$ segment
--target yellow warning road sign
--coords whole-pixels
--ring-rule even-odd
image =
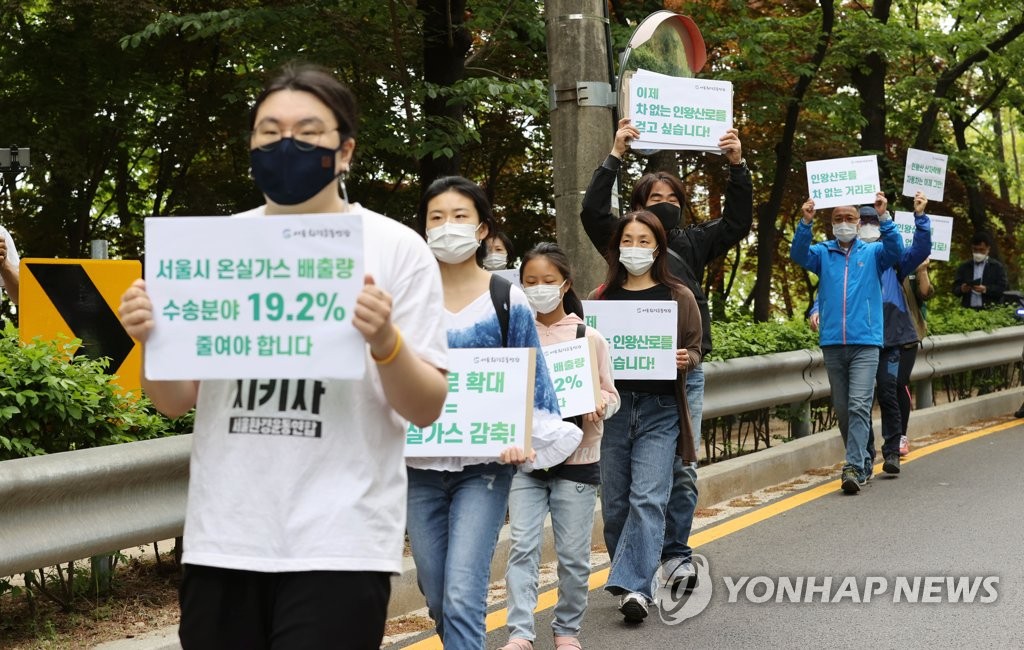
[[[121,325],[117,313],[121,296],[134,280],[141,277],[141,263],[136,260],[94,260],[22,258],[20,262],[20,286],[19,328],[22,341],[27,342],[38,336],[46,340],[56,340],[59,334],[83,340],[74,354],[94,358],[108,357],[111,361],[106,372],[117,376],[116,383],[126,391],[138,392],[140,387],[141,351]]]

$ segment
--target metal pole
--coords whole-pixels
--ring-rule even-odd
[[[91,259],[98,260],[104,260],[109,259],[108,252],[108,241],[101,239],[90,240],[91,254]]]
[[[553,147],[553,181],[558,241],[574,263],[577,293],[584,296],[603,280],[607,266],[583,230],[580,220],[582,198],[594,170],[608,154],[614,134],[609,72],[606,7],[604,0],[545,0],[548,57],[551,88],[551,135]]]

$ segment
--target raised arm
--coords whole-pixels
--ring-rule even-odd
[[[698,237],[702,259],[698,260],[700,266],[726,253],[750,233],[753,217],[752,183],[750,172],[742,156],[742,145],[736,129],[731,129],[720,139],[719,146],[724,152],[729,166],[729,176],[725,192],[723,212],[720,218],[700,225],[694,234]]]
[[[813,199],[808,199],[801,207],[802,216],[797,225],[791,245],[790,258],[800,266],[813,273],[820,275],[821,262],[817,252],[811,247],[812,227],[814,215],[814,203]]]
[[[612,193],[622,158],[631,140],[639,137],[639,132],[630,123],[630,118],[623,118],[619,122],[610,154],[595,171],[583,199],[581,211],[581,221],[585,231],[598,252],[602,255],[606,252],[608,243],[617,222],[617,216],[613,214],[611,205]]]
[[[915,231],[911,246],[903,251],[899,264],[898,277],[900,281],[914,272],[929,256],[931,249],[931,225],[929,217],[924,213],[927,205],[927,199],[920,190],[915,196],[914,201]]]

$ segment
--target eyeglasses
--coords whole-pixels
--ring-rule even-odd
[[[294,141],[296,148],[302,151],[311,151],[319,146],[321,139],[324,135],[333,131],[339,131],[338,127],[328,129],[318,119],[301,122],[294,127],[290,134]],[[254,146],[262,151],[273,151],[281,141],[284,136],[284,132],[277,123],[270,121],[259,124],[252,132],[252,141]]]
[[[843,222],[851,224],[861,224],[861,219],[859,214],[841,214],[839,215],[834,215],[832,218],[832,223],[835,224],[843,223]]]

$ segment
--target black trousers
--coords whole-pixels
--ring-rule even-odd
[[[390,590],[390,575],[382,572],[315,571],[284,573],[267,573],[226,569],[185,564],[180,594],[181,616],[179,636],[183,649],[308,650],[334,648],[352,650],[379,650],[383,636]]]

